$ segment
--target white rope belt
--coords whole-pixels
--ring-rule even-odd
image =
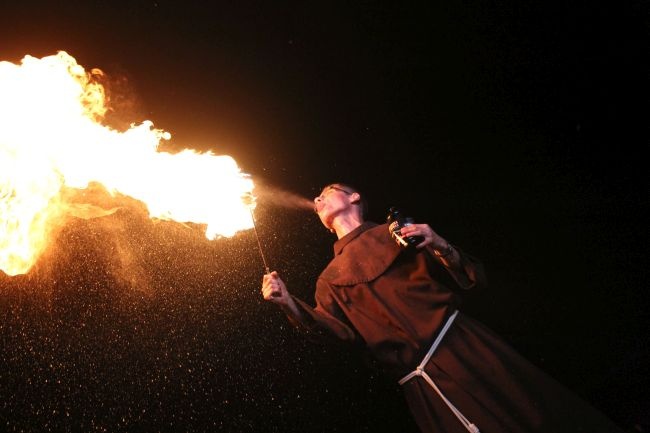
[[[472,433],[480,433],[478,427],[472,423],[446,398],[430,376],[426,372],[424,368],[437,348],[456,317],[459,311],[455,311],[447,320],[444,326],[440,332],[426,355],[416,369],[398,381],[401,386],[414,377],[419,376],[423,378],[435,391],[468,431]]]

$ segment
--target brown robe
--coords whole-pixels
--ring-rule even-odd
[[[458,289],[467,289],[486,284],[481,264],[460,250],[461,266],[457,272],[447,268],[428,250],[412,253],[402,250],[390,236],[387,226],[366,222],[334,244],[335,256],[317,280],[315,309],[294,297],[303,313],[302,321],[290,316],[292,322],[313,333],[334,335],[342,340],[364,345],[396,380],[413,371],[423,358],[448,317],[458,306]],[[620,431],[606,418],[523,358],[483,325],[460,313],[424,369],[445,395],[482,433],[527,432],[559,433],[564,432],[613,432]],[[423,432],[463,432],[467,431],[431,387],[420,377],[415,377],[403,385],[405,395],[415,419]]]

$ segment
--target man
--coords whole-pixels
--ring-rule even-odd
[[[458,291],[485,285],[486,281],[481,264],[439,235],[428,224],[412,224],[401,229],[402,237],[419,236],[423,238],[415,251],[401,248],[392,237],[388,226],[364,221],[364,201],[360,192],[348,185],[337,183],[326,186],[314,200],[315,209],[323,225],[338,236],[334,246],[335,257],[317,279],[314,308],[291,295],[276,271],[264,276],[262,290],[264,299],[279,305],[294,324],[312,333],[333,335],[344,341],[364,345],[379,362],[403,387],[406,398],[416,421],[423,432],[565,432],[612,432],[619,431],[611,422],[524,359],[483,325],[458,312]]]

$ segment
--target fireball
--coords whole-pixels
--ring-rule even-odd
[[[251,201],[244,198],[252,194],[254,184],[250,176],[242,172],[233,158],[186,149],[175,154],[158,150],[161,142],[171,138],[170,133],[153,127],[153,122],[146,120],[125,131],[118,131],[102,123],[107,108],[105,91],[95,78],[103,73],[95,68],[89,73],[67,53],[60,52],[42,59],[25,56],[20,63],[0,62],[0,269],[9,275],[26,274],[48,245],[54,227],[69,215],[93,217],[112,213],[114,209],[97,212],[78,203],[68,203],[63,192],[65,188],[86,189],[91,182],[101,184],[112,194],[123,194],[145,203],[151,218],[197,223],[206,226],[206,237],[232,236],[238,231],[252,228]]]

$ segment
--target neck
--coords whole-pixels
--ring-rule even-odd
[[[338,239],[340,239],[358,227],[364,222],[362,218],[357,215],[348,215],[335,218],[331,225],[332,229],[336,234]]]

